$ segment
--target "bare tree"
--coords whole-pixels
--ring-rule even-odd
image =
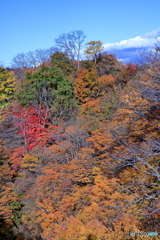
[[[37,60],[35,52],[31,52],[31,51],[26,54],[28,65],[29,63],[30,67],[36,67],[37,65]]]
[[[40,64],[44,62],[47,62],[49,59],[51,54],[52,55],[55,51],[54,49],[52,52],[48,50],[50,49],[37,49],[35,52],[37,62],[39,63],[37,64]]]
[[[160,37],[157,37],[155,40],[155,44],[149,49],[143,49],[138,51],[137,54],[137,61],[140,65],[143,70],[144,71],[151,76],[155,78],[159,81],[160,75]]]
[[[12,67],[15,68],[25,68],[29,67],[28,60],[27,59],[27,55],[24,53],[20,53],[18,54],[13,58],[12,63]]]
[[[73,61],[77,61],[78,63],[78,70],[79,68],[79,64],[81,56],[81,52],[83,45],[85,37],[86,37],[82,31],[78,30],[76,30],[69,32],[70,33],[60,35],[59,37],[55,39],[56,46],[63,52],[67,54]]]
[[[49,61],[51,55],[57,51],[57,48],[53,47],[48,48],[50,49],[38,49],[34,51],[30,51],[27,53],[22,53],[18,54],[13,58],[12,63],[12,68],[16,69],[19,68],[19,69],[26,68],[36,67],[45,62]]]

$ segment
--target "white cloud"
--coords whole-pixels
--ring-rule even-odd
[[[146,47],[150,46],[154,43],[154,39],[150,39],[144,38],[140,36],[136,36],[138,37],[127,39],[128,40],[123,40],[119,42],[111,43],[107,43],[103,45],[105,50],[118,49],[120,50],[126,48],[133,48]]]
[[[150,32],[145,33],[143,36],[145,38],[155,38],[160,36],[160,26],[159,28]]]
[[[139,48],[148,47],[152,46],[155,42],[155,37],[158,36],[159,31],[160,33],[160,28],[157,28],[159,29],[147,33],[141,36],[139,36],[132,38],[120,41],[120,42],[111,43],[107,43],[102,46],[104,46],[104,50],[110,50],[115,49],[120,50],[128,48]]]

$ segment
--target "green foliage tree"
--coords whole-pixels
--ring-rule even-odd
[[[17,98],[21,104],[28,106],[34,106],[43,105],[46,109],[50,110],[51,115],[53,114],[54,116],[61,117],[67,115],[69,110],[73,107],[74,103],[73,94],[73,86],[72,79],[69,77],[64,75],[61,70],[53,65],[46,66],[48,65],[43,64],[36,72],[29,71],[22,83],[18,88],[16,94]]]
[[[53,67],[55,67],[61,70],[63,74],[68,76],[71,75],[75,74],[76,70],[73,62],[71,59],[69,59],[65,53],[57,52],[55,53],[51,56],[51,65],[52,63]]]
[[[89,71],[92,71],[94,67],[94,62],[91,60],[83,60],[82,63],[82,69],[85,69]]]

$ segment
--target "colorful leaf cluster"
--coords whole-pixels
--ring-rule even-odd
[[[133,239],[128,232],[159,232],[160,207],[159,202],[159,164],[160,156],[159,87],[157,77],[149,66],[144,70],[139,71],[138,66],[131,64],[124,65],[116,60],[114,56],[104,55],[96,56],[96,62],[89,60],[79,64],[82,69],[76,70],[73,62],[64,54],[57,52],[51,57],[51,61],[43,64],[35,69],[26,69],[24,78],[15,83],[15,95],[9,94],[8,104],[2,112],[2,119],[0,127],[0,175],[1,181],[0,202],[0,229],[3,239],[26,240],[102,240],[106,239],[115,240]],[[138,239],[150,239],[146,235]],[[156,73],[160,70],[156,63]],[[8,88],[13,87],[9,83]]]

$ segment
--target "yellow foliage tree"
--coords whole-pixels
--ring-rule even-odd
[[[13,96],[15,89],[15,84],[16,80],[14,76],[14,73],[13,72],[9,72],[9,71],[1,67],[0,68],[0,107],[1,107],[5,106],[8,102]]]

